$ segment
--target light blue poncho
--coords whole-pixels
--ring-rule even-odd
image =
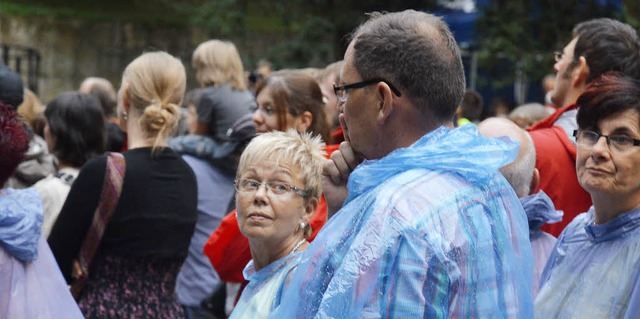
[[[533,314],[531,291],[533,263],[526,216],[514,191],[497,169],[514,160],[518,149],[517,143],[481,137],[474,126],[465,126],[453,130],[443,127],[429,133],[408,148],[398,149],[379,160],[365,161],[352,172],[348,182],[349,196],[341,210],[328,221],[314,241],[302,254],[300,264],[285,292],[280,306],[269,318],[444,318],[448,317],[465,318],[476,317],[531,318]]]
[[[43,218],[43,206],[38,192],[33,188],[16,190],[4,189],[0,199],[0,318],[84,318],[72,296],[47,243],[41,236],[41,226]]]
[[[593,207],[589,212],[578,215],[562,232],[542,274],[539,291],[535,301],[536,318],[640,318],[640,208],[621,215],[605,224],[594,225]]]

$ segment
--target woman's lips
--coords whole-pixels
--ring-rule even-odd
[[[593,173],[600,174],[613,174],[607,170],[595,167],[587,167],[586,169],[591,172]]]
[[[256,220],[271,220],[272,218],[266,214],[259,212],[254,212],[247,215],[247,219]]]

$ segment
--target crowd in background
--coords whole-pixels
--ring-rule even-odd
[[[497,98],[487,106],[479,92],[466,88],[459,48],[445,22],[429,13],[408,11],[372,15],[352,33],[344,58],[323,68],[273,70],[269,61],[262,61],[254,71],[246,72],[234,43],[216,39],[199,44],[191,57],[198,88],[187,91],[185,65],[167,51],[145,52],[124,68],[119,88],[97,75],[43,104],[7,66],[0,65],[0,220],[0,314],[0,318],[352,318],[373,317],[640,318],[640,39],[633,27],[605,17],[576,24],[570,42],[555,54],[554,73],[543,80],[546,101],[512,107]]]

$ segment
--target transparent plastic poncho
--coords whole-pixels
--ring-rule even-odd
[[[640,208],[627,212],[604,224],[594,225],[594,212],[593,207],[588,212],[578,215],[559,236],[558,241],[550,256],[541,278],[539,291],[535,301],[536,318],[640,318]]]
[[[41,236],[41,226],[43,218],[43,207],[36,189],[30,188],[22,190],[4,189],[0,201],[0,318],[84,318],[70,293],[53,255],[46,242]]]
[[[532,256],[526,217],[517,196],[497,169],[517,158],[518,143],[508,140],[489,139],[479,135],[474,125],[453,129],[442,127],[427,134],[408,148],[398,149],[379,160],[365,161],[352,172],[348,181],[349,196],[342,209],[328,221],[315,240],[302,254],[300,263],[284,293],[281,305],[269,318],[413,318],[480,317],[531,318],[533,314],[531,293],[532,271]]]

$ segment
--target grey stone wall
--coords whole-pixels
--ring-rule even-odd
[[[203,30],[188,26],[149,25],[123,22],[98,22],[75,20],[57,20],[50,18],[29,18],[9,16],[0,13],[0,42],[7,44],[35,47],[41,54],[40,76],[38,82],[38,95],[45,104],[58,94],[64,91],[77,89],[84,78],[91,76],[97,76],[109,79],[117,88],[120,84],[122,71],[130,61],[145,51],[163,50],[183,60],[188,73],[188,89],[196,86],[191,65],[191,55],[196,46],[209,38]],[[277,35],[254,35],[253,40],[241,39],[229,39],[237,45],[243,57],[259,58],[266,48],[279,39]]]

